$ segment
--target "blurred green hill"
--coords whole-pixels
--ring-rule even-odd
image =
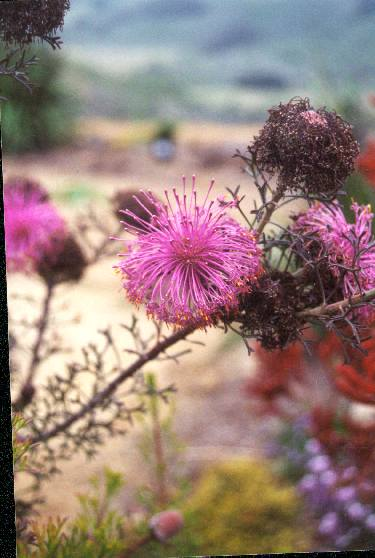
[[[270,104],[297,94],[307,94],[318,100],[327,98],[326,87],[336,92],[367,91],[375,87],[375,0],[205,0],[75,0],[67,17],[64,31],[65,51],[71,62],[69,70],[70,79],[79,85],[86,98],[85,113],[127,117],[210,118],[235,121],[260,118]]]
[[[266,107],[296,95],[308,95],[317,103],[332,105],[340,98],[356,97],[375,89],[375,0],[219,0],[83,0],[74,0],[65,22],[63,55],[67,63],[63,67],[63,80],[80,101],[79,112],[82,116],[102,116],[116,118],[206,119],[237,122],[263,120]]]

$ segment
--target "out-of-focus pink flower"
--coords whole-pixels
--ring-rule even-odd
[[[179,532],[182,528],[184,524],[183,516],[180,511],[174,510],[166,510],[155,515],[151,518],[150,523],[150,527],[152,530],[155,537],[159,540],[164,542]]]
[[[327,255],[332,274],[338,278],[342,278],[344,296],[349,297],[371,289],[375,287],[375,244],[372,235],[372,225],[373,215],[370,206],[361,206],[354,202],[351,207],[354,213],[354,224],[348,223],[338,203],[337,202],[328,206],[321,203],[316,203],[305,212],[299,216],[293,227],[295,232],[301,232],[316,238],[321,241],[323,249]],[[366,321],[371,321],[375,314],[374,310],[369,304],[357,310]]]
[[[4,192],[5,234],[7,268],[11,271],[32,271],[46,255],[50,255],[57,251],[66,233],[66,229],[64,221],[55,208],[50,202],[45,200],[44,193],[36,188],[25,190],[21,184],[5,185]]]
[[[186,183],[183,177],[183,191],[181,197],[174,188],[172,196],[165,190],[166,203],[162,204],[150,193],[142,192],[144,198],[154,206],[152,212],[147,208],[150,218],[149,223],[128,210],[123,213],[138,222],[137,226],[126,225],[125,230],[135,235],[134,239],[126,241],[126,251],[117,267],[124,278],[123,285],[130,300],[136,304],[145,304],[148,314],[166,323],[180,325],[195,325],[200,328],[212,324],[218,313],[235,309],[238,303],[238,295],[251,287],[261,272],[261,252],[257,244],[256,233],[242,227],[234,220],[228,216],[217,200],[210,201],[209,197],[214,181],[212,181],[203,203],[198,205],[195,177],[193,177],[190,195],[186,193]],[[139,198],[139,205],[146,207]]]

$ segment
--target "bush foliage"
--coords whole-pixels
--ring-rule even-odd
[[[109,469],[104,470],[104,482],[100,483],[100,478],[96,476],[92,478],[90,482],[92,489],[91,493],[79,496],[81,511],[75,520],[69,526],[64,519],[49,519],[46,524],[36,523],[32,524],[33,545],[19,540],[18,545],[18,558],[117,558],[124,547],[124,521],[122,516],[111,508],[113,499],[117,496],[123,484],[121,475]]]
[[[248,461],[239,459],[220,464],[209,470],[202,478],[189,504],[192,528],[200,544],[200,553],[219,554],[261,553],[303,551],[309,548],[306,526],[299,525],[298,516],[301,510],[299,500],[292,486],[279,484],[265,462]]]
[[[24,86],[13,79],[3,78],[1,84],[0,95],[8,99],[3,106],[2,130],[3,144],[4,151],[11,153],[19,153],[44,150],[67,143],[71,140],[73,133],[73,104],[69,99],[69,95],[61,83],[60,77],[63,69],[63,59],[56,54],[43,47],[35,52],[39,60],[37,64],[31,66],[28,72],[33,88],[31,94]]]

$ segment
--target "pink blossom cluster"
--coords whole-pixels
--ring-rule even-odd
[[[218,313],[235,309],[238,305],[238,296],[254,283],[262,270],[260,249],[257,245],[256,233],[242,227],[226,213],[227,206],[216,200],[208,200],[215,181],[212,181],[202,204],[198,203],[195,177],[193,177],[191,191],[187,194],[185,177],[183,180],[183,190],[181,196],[174,188],[172,196],[165,190],[166,203],[160,203],[150,192],[141,194],[148,204],[137,198],[138,202],[150,216],[149,223],[128,210],[123,211],[126,215],[131,216],[138,225],[124,228],[135,237],[125,242],[126,248],[117,267],[123,278],[123,285],[130,300],[137,304],[144,304],[149,315],[170,324],[203,327],[212,324]]]
[[[373,214],[369,205],[361,206],[354,202],[351,207],[354,213],[354,223],[348,223],[338,202],[328,205],[317,202],[304,213],[299,216],[294,226],[294,230],[302,231],[312,236],[317,236],[324,246],[333,275],[342,280],[344,297],[349,297],[375,288],[375,243],[372,234],[372,226]],[[360,308],[360,315],[367,320],[372,320],[375,316],[374,310],[370,305]]]
[[[34,189],[26,191],[21,182],[4,186],[5,239],[7,267],[9,271],[33,271],[44,257],[53,255],[66,235],[66,229],[64,221],[50,201],[46,200],[42,190]]]

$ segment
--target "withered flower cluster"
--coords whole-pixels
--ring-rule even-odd
[[[36,270],[38,274],[42,277],[47,284],[52,286],[60,283],[74,281],[79,281],[82,277],[87,265],[87,260],[80,245],[72,234],[68,234],[58,246],[55,253],[47,254],[38,264]]]
[[[120,214],[123,222],[127,225],[140,227],[144,230],[144,224],[141,222],[149,223],[151,218],[151,213],[154,207],[150,202],[147,197],[143,196],[142,199],[142,205],[137,201],[136,197],[139,196],[139,191],[132,189],[121,189],[115,193],[111,200],[114,214],[117,220]]]
[[[238,311],[223,316],[223,323],[236,331],[245,339],[257,339],[266,350],[283,348],[296,339],[302,340],[302,334],[308,323],[317,322],[335,332],[342,340],[358,347],[374,317],[373,293],[365,300],[360,298],[375,288],[375,245],[371,230],[373,215],[370,207],[352,203],[353,219],[349,223],[336,197],[342,190],[345,180],[353,170],[359,151],[359,146],[353,135],[351,126],[333,111],[322,108],[315,110],[308,99],[295,98],[270,110],[268,120],[248,148],[250,156],[237,153],[246,163],[246,170],[252,177],[260,195],[261,205],[252,212],[255,216],[253,223],[247,223],[257,231],[264,256],[264,273],[241,295]],[[285,228],[271,220],[276,209],[297,198],[304,198],[311,207],[297,215],[290,214],[291,224]],[[237,208],[244,215],[237,189],[232,195]],[[266,225],[275,227],[271,234],[264,234]],[[271,178],[277,178],[275,185]]]
[[[60,39],[56,36],[56,32],[63,27],[64,19],[66,13],[70,7],[70,0],[15,0],[0,3],[0,37],[6,44],[15,43],[18,45],[26,45],[36,41],[43,41],[48,43],[54,48],[58,47],[60,43]]]
[[[270,350],[285,346],[299,337],[299,330],[301,326],[297,318],[297,312],[304,308],[303,300],[304,296],[303,290],[294,277],[288,272],[274,270],[264,274],[260,278],[257,286],[241,296],[240,305],[240,313],[234,318],[239,325],[239,332],[245,337],[252,337],[259,341],[264,348]]]
[[[331,198],[342,188],[344,181],[354,171],[354,162],[359,153],[359,146],[354,137],[351,126],[335,113],[322,108],[315,110],[308,99],[297,98],[269,110],[269,117],[259,135],[248,148],[255,164],[259,170],[266,173],[271,177],[276,176],[280,192],[301,192],[310,197]]]

